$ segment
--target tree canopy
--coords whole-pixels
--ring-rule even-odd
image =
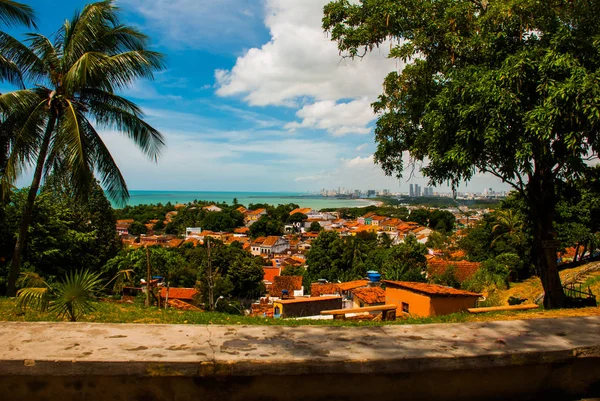
[[[358,4],[345,0],[335,0],[324,7],[323,26],[338,44],[340,52],[353,57],[362,56],[377,46],[391,46],[390,56],[399,60],[404,68],[390,73],[383,83],[383,92],[373,106],[379,117],[375,130],[377,148],[375,159],[387,174],[401,176],[407,167],[403,161],[403,153],[409,153],[411,163],[424,162],[423,172],[432,185],[448,183],[454,187],[482,172],[491,174],[512,185],[524,198],[528,206],[528,221],[532,230],[535,263],[546,293],[544,303],[546,307],[561,307],[565,301],[556,265],[557,244],[553,226],[557,199],[557,184],[587,174],[587,158],[597,155],[600,144],[600,81],[597,74],[600,69],[600,2],[580,0],[481,0],[362,0]]]

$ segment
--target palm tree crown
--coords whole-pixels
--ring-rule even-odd
[[[162,54],[147,49],[148,38],[136,29],[120,23],[114,1],[106,0],[90,4],[65,23],[51,40],[40,34],[28,34],[26,41],[27,51],[19,54],[25,72],[37,85],[31,89],[24,89],[0,95],[0,111],[4,116],[0,130],[9,133],[9,152],[0,181],[5,196],[20,175],[24,167],[33,164],[35,169],[27,204],[24,211],[9,280],[9,293],[15,291],[11,287],[12,279],[17,280],[20,263],[20,254],[24,245],[32,207],[43,175],[59,165],[66,169],[72,185],[79,195],[86,196],[96,173],[110,198],[123,204],[129,195],[125,181],[109,151],[96,129],[101,128],[115,129],[126,135],[152,160],[157,159],[164,144],[163,135],[143,120],[141,108],[116,93],[129,87],[137,78],[153,78],[154,72],[163,68]]]

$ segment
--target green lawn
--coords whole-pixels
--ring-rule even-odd
[[[311,320],[279,319],[237,316],[220,313],[206,312],[190,312],[171,309],[165,310],[152,307],[147,309],[137,304],[131,304],[107,302],[97,302],[95,311],[84,316],[79,320],[83,322],[106,323],[138,323],[161,324],[181,324],[270,325],[298,326],[303,325],[352,326],[371,326],[413,324],[448,323],[457,323],[473,321],[506,320],[551,317],[591,315],[600,315],[600,308],[588,308],[572,310],[542,311],[538,310],[517,312],[501,312],[477,315],[473,315],[466,313],[460,313],[430,318],[416,318],[400,319],[394,322]],[[52,313],[42,313],[29,309],[24,314],[15,307],[15,299],[0,298],[0,321],[60,321]]]

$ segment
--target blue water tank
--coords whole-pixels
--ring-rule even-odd
[[[375,282],[373,283],[379,282],[381,278],[381,274],[380,273],[376,271],[371,270],[367,272],[367,277],[370,282]]]

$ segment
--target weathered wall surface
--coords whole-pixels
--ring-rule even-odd
[[[536,399],[575,399],[585,397],[600,397],[600,317],[575,318],[437,325],[364,327],[356,328],[321,327],[214,326],[59,323],[0,323],[0,387],[6,400],[178,400],[382,400],[410,399],[419,400]]]

